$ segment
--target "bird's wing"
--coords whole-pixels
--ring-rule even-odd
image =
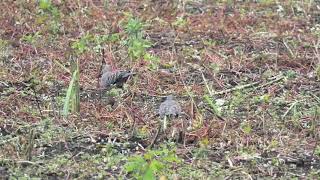
[[[107,72],[103,74],[100,81],[100,86],[105,88],[106,87],[112,85],[114,82],[114,76],[112,72]]]
[[[164,117],[166,114],[168,110],[168,105],[166,101],[165,101],[161,103],[159,109],[158,114],[161,116],[159,117]]]

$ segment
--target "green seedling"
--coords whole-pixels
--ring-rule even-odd
[[[35,44],[40,37],[41,37],[40,32],[37,32],[33,34],[24,35],[21,39],[21,41],[23,41],[28,43],[32,45],[36,45]]]
[[[162,149],[156,150],[149,150],[143,155],[137,155],[130,157],[128,161],[125,165],[124,167],[126,172],[132,174],[135,179],[145,179],[147,180],[152,179],[156,179],[157,176],[163,175],[167,175],[174,164],[175,163],[180,163],[181,161],[176,155],[175,150],[169,150],[168,148],[164,147]]]
[[[145,26],[139,19],[135,18],[134,19],[131,15],[127,15],[129,16],[129,20],[127,22],[125,26],[125,31],[127,36],[125,40],[124,39],[124,43],[128,48],[128,53],[131,59],[135,60],[138,59],[143,58],[148,61],[151,62],[151,69],[154,69],[158,67],[159,58],[156,57],[152,55],[147,52],[147,49],[151,47],[152,43],[148,40],[144,38],[143,29]]]
[[[80,97],[79,76],[80,78],[79,71],[79,62],[77,61],[73,61],[72,59],[72,70],[73,68],[72,78],[69,84],[69,87],[68,87],[66,96],[64,101],[63,114],[65,117],[68,116],[70,108],[71,106],[72,112],[80,113]]]

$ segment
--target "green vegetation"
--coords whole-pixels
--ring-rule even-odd
[[[161,148],[163,149],[155,150],[150,150],[143,155],[144,156],[139,155],[136,155],[132,157],[130,157],[124,167],[125,169],[128,173],[132,173],[134,178],[139,179],[156,179],[156,175],[161,176],[165,176],[169,174],[172,174],[173,163],[178,163],[182,161],[176,156],[175,151],[176,150],[170,150],[166,148]]]
[[[68,116],[69,110],[71,105],[72,112],[75,113],[80,113],[80,88],[79,81],[80,77],[79,62],[78,60],[71,59],[72,73],[71,80],[69,84],[64,102],[63,113],[64,116]]]

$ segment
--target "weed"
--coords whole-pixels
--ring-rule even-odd
[[[173,22],[173,26],[180,28],[182,28],[186,27],[188,23],[186,19],[184,17],[180,16],[181,17],[177,17],[176,21]]]
[[[150,42],[144,39],[138,39],[132,38],[134,39],[129,39],[128,44],[128,50],[129,56],[133,59],[138,59],[145,56],[147,47],[148,48],[152,46],[151,45]]]
[[[162,147],[162,149],[156,150],[148,150],[142,157],[141,155],[137,155],[130,157],[124,167],[127,173],[131,173],[136,179],[156,179],[156,176],[163,175],[167,175],[172,171],[170,171],[174,164],[174,163],[178,163],[182,161],[176,156],[175,151],[174,149],[170,150],[166,147]]]
[[[48,10],[52,8],[51,0],[39,0],[39,8],[42,10]]]
[[[274,139],[272,139],[272,140],[268,146],[268,149],[272,150],[278,147],[279,147],[279,143],[278,140]]]
[[[240,127],[243,132],[247,135],[248,135],[252,132],[252,128],[250,123],[245,121],[241,123]]]
[[[36,45],[35,44],[40,37],[41,37],[40,32],[37,32],[33,34],[30,34],[22,36],[21,41],[24,41],[32,45]]]
[[[196,149],[195,148],[194,155],[193,154],[194,158],[199,160],[202,159],[206,159],[208,157],[210,150],[206,147],[200,144],[201,147]]]
[[[70,102],[71,104],[72,112],[80,113],[80,106],[79,83],[79,64],[78,60],[71,60],[73,72],[72,74],[72,78],[69,84],[69,85],[65,99],[64,104],[63,110],[63,114],[64,116],[68,116],[69,111],[70,107]]]
[[[88,33],[86,34],[79,39],[77,40],[71,44],[71,48],[78,54],[81,54],[88,50],[89,50],[89,45],[91,41],[92,37],[93,36]]]
[[[320,38],[320,24],[316,24],[312,27],[310,28],[312,29],[310,29],[313,34],[319,38]]]
[[[260,3],[265,6],[268,6],[273,4],[277,2],[274,0],[259,0],[256,2]]]
[[[204,98],[205,102],[208,104],[211,109],[215,114],[220,116],[221,114],[221,106],[218,105],[215,100],[207,95],[205,95]]]
[[[134,19],[131,15],[127,15],[129,16],[129,20],[128,20],[126,25],[125,26],[125,30],[127,37],[124,42],[124,43],[128,48],[128,53],[131,59],[135,60],[140,58],[144,58],[144,60],[149,61],[151,69],[156,69],[158,66],[159,60],[160,59],[152,55],[147,52],[147,49],[151,47],[152,43],[148,40],[144,38],[143,29],[145,26],[139,19],[135,18]]]
[[[200,53],[198,50],[192,47],[183,47],[183,50],[184,58],[190,61],[197,60],[201,60]]]
[[[217,41],[216,41],[212,39],[205,39],[207,40],[202,40],[204,45],[209,47],[213,47],[217,45]]]
[[[44,23],[48,22],[49,30],[53,33],[51,34],[55,34],[59,33],[62,28],[61,27],[60,18],[61,20],[61,13],[58,8],[52,5],[51,0],[39,0],[39,6],[38,4],[40,17],[37,18],[37,22],[41,24]],[[49,21],[46,20],[50,19],[49,20]]]
[[[125,30],[130,39],[142,39],[143,37],[143,33],[142,31],[144,26],[142,22],[138,19],[131,16],[128,21],[125,27]]]
[[[227,112],[235,112],[235,108],[237,108],[244,107],[242,103],[245,101],[246,97],[245,98],[245,93],[241,91],[237,91],[233,94],[232,98],[229,103],[229,111]]]
[[[150,63],[149,67],[154,70],[158,68],[158,63],[159,65],[160,61],[159,57],[153,55],[149,53],[145,53],[144,55],[144,59],[150,62]]]

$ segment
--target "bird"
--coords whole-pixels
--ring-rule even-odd
[[[129,71],[119,70],[117,70],[113,71],[110,65],[106,64],[105,64],[102,69],[101,73],[102,75],[100,81],[100,88],[107,88],[113,85],[122,86],[124,82],[126,82],[129,77],[133,75],[135,75],[136,74]]]
[[[181,107],[179,103],[175,100],[173,95],[168,95],[170,96],[167,96],[165,101],[160,104],[159,111],[158,113],[162,119],[163,118],[166,116],[172,117],[176,117],[180,115],[181,113]]]
[[[165,101],[161,103],[158,111],[158,115],[159,115],[161,119],[161,123],[158,126],[157,132],[150,145],[150,147],[151,149],[156,142],[161,130],[162,131],[165,132],[167,128],[167,118],[171,118],[178,117],[181,113],[181,107],[179,103],[175,100],[173,95],[168,95]]]

